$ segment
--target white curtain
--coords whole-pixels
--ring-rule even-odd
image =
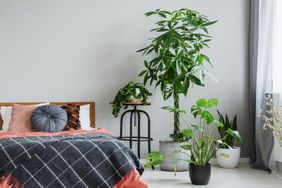
[[[250,43],[250,102],[252,133],[253,143],[251,161],[254,167],[260,169],[269,170],[269,163],[273,145],[273,136],[264,129],[264,119],[258,115],[261,111],[265,112],[266,108],[266,94],[273,94],[273,46],[274,20],[275,0],[251,0],[251,20]]]
[[[272,74],[273,84],[273,93],[277,93],[278,99],[274,101],[274,105],[281,109],[281,113],[282,111],[282,1],[280,0],[276,0],[275,5],[274,13],[273,38],[273,49],[272,53],[273,59],[272,64],[273,62],[273,70]],[[282,136],[282,133],[280,137],[278,136],[274,137],[274,143],[271,155],[269,162],[269,167],[272,172],[273,173],[277,174],[282,177],[282,143],[279,143],[279,139]],[[282,131],[282,130],[280,130],[280,134]],[[282,128],[282,125],[279,126]],[[280,124],[282,123],[281,121]]]

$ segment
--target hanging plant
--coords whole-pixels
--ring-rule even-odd
[[[116,95],[113,102],[111,102],[112,106],[112,113],[114,117],[117,117],[119,113],[122,108],[124,103],[131,102],[138,102],[142,104],[146,104],[148,103],[147,100],[149,96],[152,96],[152,93],[148,91],[142,83],[135,83],[131,81],[132,82],[130,82],[119,90]]]

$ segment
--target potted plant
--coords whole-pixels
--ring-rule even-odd
[[[113,102],[111,102],[112,106],[112,113],[114,117],[117,117],[124,103],[130,102],[137,103],[141,103],[146,104],[147,102],[148,97],[152,95],[145,87],[143,84],[139,83],[135,83],[131,81],[119,90],[116,95]]]
[[[217,111],[219,116],[219,119],[220,123],[224,126],[218,127],[218,131],[222,140],[225,143],[219,145],[219,148],[216,153],[217,162],[221,167],[226,168],[234,168],[238,165],[240,157],[240,147],[236,147],[234,146],[235,140],[242,142],[242,138],[237,130],[237,115],[230,121],[228,116],[229,115],[225,114],[225,118],[221,112]]]
[[[189,164],[189,174],[192,184],[200,185],[204,185],[208,184],[210,178],[211,170],[211,166],[209,162],[216,152],[219,146],[225,144],[222,139],[217,139],[214,135],[218,127],[222,127],[223,125],[221,122],[215,119],[211,112],[212,108],[217,107],[218,105],[218,99],[198,99],[193,107],[192,105],[191,112],[196,119],[199,119],[199,124],[189,124],[185,121],[188,127],[187,129],[180,131],[181,137],[185,144],[181,145],[181,150],[177,149],[174,153],[182,153],[187,157],[185,158],[176,159],[176,161],[183,161]],[[166,157],[159,152],[153,152],[147,157],[145,167],[147,167],[163,163]],[[223,139],[234,133],[228,132]]]
[[[137,52],[143,52],[143,55],[148,55],[153,58],[144,61],[145,69],[138,75],[144,77],[144,86],[149,81],[151,86],[154,82],[157,88],[159,86],[162,92],[164,100],[171,98],[174,100],[174,129],[172,134],[170,134],[171,141],[160,141],[160,151],[165,155],[172,150],[179,147],[181,139],[179,114],[181,110],[180,109],[179,98],[181,94],[187,96],[189,87],[192,85],[204,86],[204,79],[205,75],[211,75],[205,67],[208,62],[212,67],[212,63],[209,57],[203,53],[203,49],[207,47],[209,42],[211,41],[211,37],[208,32],[208,27],[217,21],[211,21],[205,16],[193,10],[185,9],[176,10],[171,12],[157,9],[159,10],[148,12],[144,16],[157,16],[161,19],[156,23],[156,27],[150,31],[155,32],[156,36],[152,39],[150,44]],[[172,160],[163,163],[161,167],[164,170],[173,170]],[[188,169],[178,162],[177,166],[177,170],[184,170]]]

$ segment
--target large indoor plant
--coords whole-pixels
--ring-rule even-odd
[[[174,126],[173,133],[169,135],[172,138],[173,142],[160,142],[160,147],[166,151],[172,150],[171,144],[178,146],[175,142],[180,142],[180,121],[179,117],[180,109],[179,98],[181,94],[186,96],[191,85],[204,86],[204,79],[205,75],[210,75],[205,67],[206,62],[212,66],[212,63],[209,57],[203,53],[203,49],[207,47],[211,39],[211,37],[208,32],[208,27],[217,21],[211,21],[205,16],[195,11],[187,9],[181,9],[170,12],[162,10],[151,11],[144,14],[147,16],[158,16],[159,20],[156,25],[155,29],[150,30],[156,34],[148,46],[138,51],[139,52],[143,52],[143,55],[148,55],[151,59],[143,61],[146,69],[138,74],[144,78],[144,84],[148,83],[152,84],[155,83],[156,87],[160,87],[165,100],[173,97],[174,103]],[[163,165],[162,169],[167,170],[171,170],[171,163],[167,167]],[[180,164],[178,168],[182,168]]]
[[[218,104],[218,99],[209,99],[207,100],[202,98],[196,101],[196,104],[191,107],[191,112],[195,118],[199,120],[197,124],[192,124],[186,123],[188,127],[180,132],[181,136],[181,140],[183,140],[185,144],[175,151],[175,153],[183,153],[187,158],[176,159],[176,161],[180,160],[189,163],[189,173],[192,184],[203,185],[208,184],[210,178],[211,170],[211,166],[209,162],[216,152],[220,145],[225,145],[224,141],[229,135],[234,134],[234,131],[228,131],[226,135],[222,139],[218,139],[215,137],[215,133],[218,127],[222,127],[223,125],[220,121],[215,119],[211,112],[215,106],[216,108]],[[158,152],[152,152],[147,158],[146,162],[145,167],[149,167],[151,165],[155,165],[163,163],[165,156]]]
[[[152,95],[151,92],[148,91],[142,83],[135,83],[131,81],[119,90],[116,95],[113,102],[111,102],[112,106],[112,113],[114,117],[117,117],[124,103],[129,102],[147,103],[147,101],[148,97]]]
[[[223,115],[221,112],[217,111],[219,116],[219,120],[222,125],[221,127],[218,127],[218,131],[222,140],[225,143],[219,145],[219,148],[216,153],[217,162],[221,167],[226,168],[234,168],[238,165],[240,157],[240,147],[238,147],[234,146],[235,142],[235,140],[242,142],[242,138],[237,130],[237,116],[236,114],[232,121],[228,119],[230,119],[227,114]]]

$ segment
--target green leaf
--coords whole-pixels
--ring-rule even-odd
[[[148,61],[145,60],[144,63],[145,67],[149,69],[149,65]]]
[[[193,134],[193,130],[191,129],[185,129],[181,131],[181,133],[184,137],[188,138],[192,138],[191,137]]]
[[[201,108],[198,106],[194,105],[193,107],[192,105],[191,112],[193,115],[195,119],[197,117],[197,115],[201,114]]]
[[[216,107],[218,106],[218,99],[214,98],[210,99],[208,99],[207,104],[207,108]]]
[[[204,59],[203,55],[201,54],[200,54],[197,59],[197,60],[201,65],[203,63]]]
[[[203,85],[200,79],[195,76],[190,74],[189,77],[191,81],[197,85]]]
[[[138,77],[140,77],[144,75],[147,71],[148,70],[144,70],[138,74]]]
[[[174,64],[176,65],[172,67],[175,71],[176,69],[175,73],[176,75],[175,74],[176,79],[174,80],[179,81],[180,81],[182,77],[182,75],[179,74],[181,74],[181,70],[180,66],[179,61],[176,60],[171,62],[173,64]],[[177,77],[177,75],[180,75],[180,76]],[[179,85],[178,83],[177,85]]]
[[[238,131],[237,130],[233,130],[229,128],[226,132],[227,134],[233,136],[234,138],[240,142],[242,142],[242,139]]]
[[[165,158],[164,157],[161,153],[157,151],[155,151],[151,152],[146,158],[146,161],[144,165],[145,168],[150,168],[152,166],[161,164],[163,162]]]
[[[201,118],[205,119],[207,124],[213,123],[214,122],[214,118],[212,114],[211,113],[207,111],[203,111],[201,114]]]
[[[152,11],[149,12],[147,12],[143,15],[147,16],[147,17],[152,15],[156,13]]]
[[[212,68],[213,66],[213,64],[210,58],[207,56],[203,54],[201,54],[206,61],[211,65]]]
[[[162,12],[158,12],[158,15],[162,17],[162,18],[166,18],[167,17],[166,14],[165,14]]]
[[[237,115],[235,115],[235,116],[232,123],[232,130],[237,130]]]
[[[220,128],[224,127],[223,123],[219,122],[218,121],[217,127]]]
[[[204,24],[202,25],[204,26],[208,26],[216,23],[217,22],[219,21],[217,20],[213,21],[211,21]]]
[[[140,52],[145,51],[150,47],[146,47],[144,48],[143,48],[135,52]]]
[[[191,150],[192,148],[192,146],[190,145],[181,145],[180,147],[185,150]]]
[[[189,79],[185,78],[183,84],[183,92],[186,97],[187,95],[190,84]]]
[[[173,55],[175,56],[176,54],[175,50],[173,48],[169,48],[169,52]]]
[[[206,99],[202,98],[196,101],[196,105],[201,108],[206,108],[207,107],[207,103]]]

